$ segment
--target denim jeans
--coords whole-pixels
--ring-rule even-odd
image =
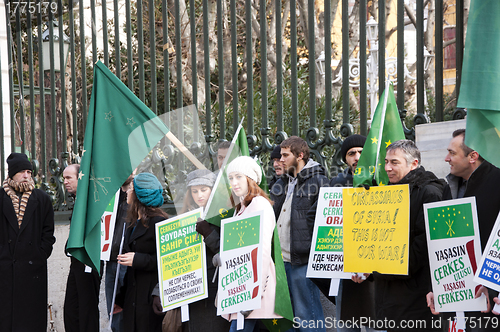
[[[108,316],[111,312],[111,307],[115,281],[117,267],[118,263],[115,261],[107,261],[106,264],[105,287],[105,291],[107,306]],[[119,312],[121,313],[114,314],[111,328],[113,332],[119,332],[123,331],[122,321],[123,319],[123,312]],[[124,279],[127,268],[126,266],[120,266],[119,281],[117,287],[117,291],[119,291],[120,287],[123,286]]]
[[[284,262],[294,315],[294,327],[298,326],[294,331],[315,332],[322,332],[326,331],[324,325],[324,318],[323,309],[320,300],[320,292],[317,287],[310,279],[306,278],[307,264],[301,265],[292,265],[288,262]]]
[[[335,299],[336,303],[336,312],[337,324],[336,329],[337,327],[337,332],[361,332],[361,326],[358,320],[357,324],[358,322],[359,327],[344,327],[346,323],[350,326],[352,326],[353,321],[350,322],[341,322],[339,326],[339,322],[341,315],[341,301],[343,290],[343,280],[341,280],[340,283],[339,287],[338,294]],[[366,327],[366,332],[372,332],[376,331],[374,328]],[[377,331],[380,332],[386,332],[384,331]]]
[[[256,319],[245,319],[244,324],[244,328],[241,330],[237,330],[237,320],[235,319],[231,321],[231,324],[229,332],[238,332],[236,331],[243,332],[253,332],[255,328],[256,324],[258,320]]]

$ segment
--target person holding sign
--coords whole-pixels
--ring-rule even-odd
[[[209,282],[214,279],[215,271],[215,267],[212,262],[213,256],[219,252],[220,242],[220,236],[219,227],[208,223],[206,220],[199,220],[196,224],[196,231],[204,236],[204,241],[207,248],[206,254],[207,260],[207,279],[209,280],[208,291],[208,298],[189,304],[190,318],[191,323],[189,323],[181,329],[192,332],[197,331],[226,331],[230,328],[228,322],[217,315],[217,310],[214,304],[215,302],[218,288],[216,282]],[[187,189],[181,214],[190,211],[194,210],[200,207],[205,208],[215,182],[216,178],[215,174],[206,169],[199,169],[192,172],[187,175]],[[157,302],[157,308],[161,313],[162,309],[159,296],[155,296],[155,302]],[[180,317],[180,308],[171,309],[172,314],[176,314]],[[168,312],[165,316],[164,321],[170,318]],[[198,324],[202,322],[205,324]]]
[[[374,287],[373,278],[366,282],[360,283],[355,283],[359,280],[359,276],[353,275],[352,280],[346,279],[340,280],[338,295],[334,297],[329,296],[329,292],[331,279],[315,278],[310,278],[329,300],[333,302],[336,306],[336,316],[337,320],[348,321],[360,321],[361,317],[375,319],[375,310]],[[347,164],[345,170],[330,180],[330,187],[353,187],[353,175],[355,171],[367,137],[355,134],[346,138],[342,144],[341,151],[342,160]],[[337,332],[360,332],[362,327],[341,327],[337,326]],[[310,210],[307,215],[309,222],[314,223],[317,207],[317,201]],[[366,327],[367,332],[374,331],[372,327]]]
[[[158,282],[157,260],[155,236],[155,224],[166,219],[168,215],[159,208],[163,203],[162,186],[156,177],[150,173],[141,173],[133,179],[133,184],[127,192],[127,202],[129,206],[127,217],[127,227],[124,245],[124,254],[118,255],[118,263],[127,267],[125,279],[125,285],[121,288],[116,300],[117,306],[123,307],[123,326],[125,332],[142,331],[161,331],[162,317],[155,314],[152,308],[153,299],[151,295],[153,289]]]
[[[428,258],[426,236],[423,204],[441,200],[443,189],[445,185],[444,180],[438,178],[431,172],[425,170],[421,165],[420,153],[414,142],[407,140],[401,140],[388,145],[385,161],[385,170],[388,176],[390,184],[408,184],[410,195],[409,275],[389,275],[373,272],[376,292],[377,320],[391,320],[395,322],[395,327],[387,326],[388,331],[409,331],[400,323],[410,321],[425,320],[425,326],[414,327],[419,331],[440,331],[433,325],[432,316],[427,307],[425,296],[431,287],[430,272]]]
[[[260,167],[253,158],[246,156],[242,156],[234,159],[227,167],[227,172],[232,191],[231,200],[232,205],[235,206],[235,215],[239,216],[259,211],[263,211],[263,218],[262,251],[263,255],[262,274],[262,291],[261,308],[248,312],[241,312],[246,317],[243,331],[253,331],[256,325],[256,319],[282,318],[274,313],[274,309],[276,292],[276,276],[274,263],[271,257],[271,247],[273,234],[276,223],[274,214],[271,202],[264,191],[259,187],[262,177],[262,171]],[[230,331],[235,332],[237,329],[236,312],[226,317],[231,323]]]
[[[320,299],[320,292],[317,286],[306,276],[314,224],[307,221],[307,213],[317,200],[320,188],[328,186],[329,182],[325,174],[325,169],[318,163],[309,158],[310,153],[308,145],[301,137],[291,136],[281,143],[281,158],[287,175],[278,180],[270,192],[271,198],[274,202],[274,210],[277,220],[280,241],[294,315],[299,318],[300,331],[325,331],[325,328],[305,328],[300,322],[305,321],[320,321],[325,319]]]
[[[481,157],[478,152],[466,146],[464,142],[466,131],[465,129],[456,129],[452,135],[453,137],[448,146],[448,153],[444,160],[450,164],[450,173],[447,177],[448,183],[443,192],[443,200],[475,196],[476,200],[477,212],[482,250],[484,249],[494,225],[500,210],[500,195],[494,195],[500,187],[500,169],[496,167]],[[494,315],[476,312],[469,312],[465,314],[471,321],[483,318],[488,320],[494,317]],[[434,314],[437,314],[434,304],[434,297],[431,291],[427,296],[428,306]],[[493,304],[493,297],[499,293],[490,289],[489,297],[484,286],[480,291],[486,293],[490,304]],[[484,323],[480,331],[497,331],[491,324],[486,327]],[[444,318],[449,318],[448,314],[444,314]]]

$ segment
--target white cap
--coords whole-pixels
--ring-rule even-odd
[[[234,172],[238,172],[245,175],[249,178],[253,180],[258,184],[260,184],[262,176],[262,171],[256,160],[251,157],[247,156],[241,156],[234,159],[227,167],[226,173],[229,175]]]

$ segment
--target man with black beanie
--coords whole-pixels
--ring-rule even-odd
[[[356,134],[350,136],[345,139],[342,145],[341,149],[341,153],[342,159],[348,166],[343,172],[338,174],[337,177],[331,179],[330,186],[343,187],[353,187],[353,174],[355,171],[365,143],[367,137],[360,135]]]
[[[32,177],[33,166],[24,153],[11,153],[7,159],[8,169],[8,177],[3,183],[0,194],[0,331],[45,331],[47,327],[47,260],[51,253],[55,242],[54,233],[54,214],[52,204],[48,195],[35,187]]]
[[[271,180],[269,182],[269,191],[277,181],[284,173],[284,167],[282,162],[281,161],[281,149],[280,145],[277,145],[273,150],[271,153],[270,157],[270,161],[272,162],[274,170],[275,170],[275,174]]]

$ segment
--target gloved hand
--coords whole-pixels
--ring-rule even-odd
[[[157,315],[162,315],[163,313],[162,308],[163,310],[161,302],[160,297],[156,296],[153,296],[153,305],[152,305],[154,313]]]
[[[214,255],[212,259],[212,264],[213,262],[214,267],[219,267],[221,266],[221,262],[219,253],[218,253]]]
[[[200,218],[198,218],[198,220],[196,223],[196,231],[200,234],[204,236],[205,238],[209,236],[212,232],[213,231],[208,222],[207,221]]]
[[[240,311],[240,312],[244,317],[245,318],[246,318],[251,314],[253,310],[249,310],[245,311]]]

